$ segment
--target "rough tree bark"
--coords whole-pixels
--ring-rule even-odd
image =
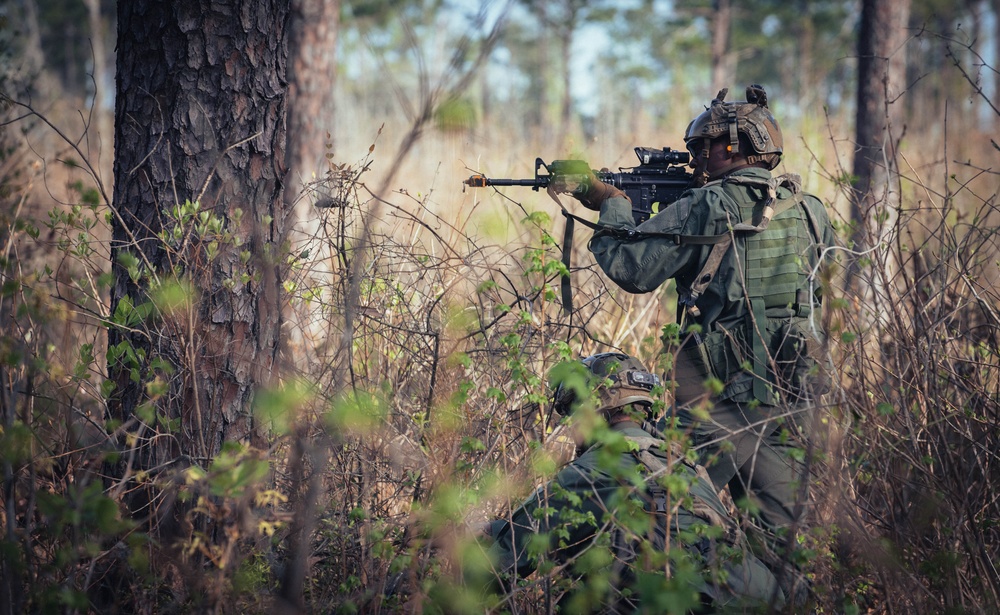
[[[149,441],[139,455],[147,464],[167,463],[181,454],[200,464],[218,453],[224,440],[247,441],[255,432],[249,405],[256,389],[271,379],[279,335],[281,291],[276,269],[285,217],[283,199],[286,94],[285,69],[287,46],[285,32],[290,0],[225,1],[221,0],[132,0],[118,3],[117,90],[116,107],[112,314],[122,305],[145,303],[151,280],[175,275],[191,282],[196,299],[183,317],[110,328],[110,347],[126,342],[141,352],[138,379],[122,361],[108,362],[115,388],[110,404],[115,419],[129,420],[149,397],[144,385],[156,375],[169,381],[169,393],[158,400],[156,409],[177,422],[169,437]],[[221,241],[219,255],[210,259],[207,242],[193,238],[175,247],[158,235],[171,229],[165,211],[188,200],[201,202],[201,210],[222,218],[233,241]],[[155,356],[168,360],[173,369],[153,369],[148,361]],[[129,256],[137,258],[139,277],[130,277]]]
[[[315,178],[322,179],[330,166],[325,157],[327,143],[333,144],[334,88],[336,80],[336,48],[339,29],[341,0],[291,0],[288,79],[289,83],[287,154],[290,183],[284,194],[286,210],[294,214],[292,242],[310,237],[318,230],[310,213],[313,199],[299,198],[303,187]],[[322,488],[322,474],[314,469],[320,466],[320,450],[301,429],[292,442],[288,471],[290,481],[289,496],[295,511],[288,537],[289,553],[279,589],[279,606],[289,612],[305,612],[304,589],[309,567],[310,542],[316,521],[315,507]],[[284,342],[292,346],[301,342],[300,332],[294,328]]]

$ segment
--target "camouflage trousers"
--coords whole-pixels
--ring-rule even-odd
[[[697,418],[685,407],[673,409],[679,427],[690,434],[692,444],[698,452],[700,463],[705,466],[716,488],[720,490],[728,486],[735,502],[746,505],[769,533],[778,536],[794,526],[800,527],[807,509],[809,480],[806,457],[809,453],[809,434],[812,428],[814,411],[812,406],[777,407],[723,401],[714,405],[707,420]]]

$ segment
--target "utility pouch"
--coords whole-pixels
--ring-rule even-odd
[[[723,382],[725,386],[719,399],[731,399],[736,395],[744,392],[752,386],[752,379],[746,371],[747,362],[746,341],[743,337],[743,327],[737,327],[727,329],[716,323],[714,331],[706,337],[706,349],[712,370],[718,379]]]
[[[689,404],[707,396],[708,392],[706,385],[707,381],[713,376],[704,339],[691,337],[680,348],[675,365],[674,379],[675,383],[674,400],[676,405],[681,406]]]
[[[814,399],[828,392],[830,387],[828,371],[823,368],[823,362],[820,355],[821,349],[820,341],[813,332],[809,330],[807,322],[801,319],[795,319],[786,322],[781,326],[776,335],[777,347],[774,352],[776,373],[780,389],[784,390],[792,403]]]
[[[681,347],[676,364],[675,377],[676,385],[675,398],[677,405],[685,405],[711,394],[707,383],[710,378],[715,378],[725,385],[720,398],[727,399],[746,388],[746,384],[742,387],[733,380],[743,371],[742,353],[739,349],[740,342],[734,331],[727,330],[716,325],[717,329],[703,336],[698,344],[692,337]]]

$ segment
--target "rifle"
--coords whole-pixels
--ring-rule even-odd
[[[479,174],[473,175],[462,183],[471,187],[504,186],[525,186],[537,191],[541,188],[547,188],[556,176],[572,181],[578,181],[584,178],[591,172],[601,181],[617,187],[627,195],[632,203],[632,212],[637,225],[647,220],[655,213],[653,209],[655,205],[669,203],[677,199],[692,183],[693,175],[685,169],[690,159],[689,153],[665,148],[659,149],[644,147],[634,147],[635,152],[641,164],[635,167],[621,169],[617,172],[591,170],[587,162],[580,160],[556,160],[546,164],[541,158],[535,158],[535,179],[509,179],[489,178]]]

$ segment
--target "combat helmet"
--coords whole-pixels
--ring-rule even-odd
[[[733,153],[740,153],[751,163],[764,162],[769,170],[775,168],[780,160],[783,150],[783,138],[777,122],[768,108],[767,95],[762,86],[754,84],[746,87],[746,101],[723,102],[729,89],[720,90],[710,106],[690,123],[685,133],[684,140],[693,157],[697,157],[699,150],[718,137],[728,136]],[[740,152],[739,137],[742,133],[754,151],[750,152]]]
[[[598,412],[606,412],[632,404],[638,404],[647,408],[653,405],[652,389],[660,384],[659,378],[647,370],[639,360],[624,353],[608,352],[592,355],[582,359],[581,363],[590,375]],[[561,383],[556,388],[553,399],[554,409],[561,414],[568,415],[577,399],[576,390]]]

